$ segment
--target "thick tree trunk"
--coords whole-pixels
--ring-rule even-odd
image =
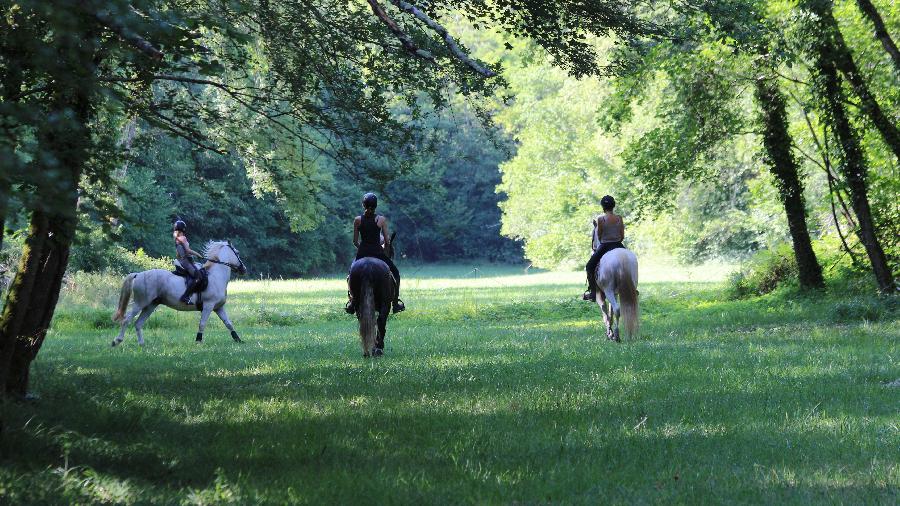
[[[785,99],[778,87],[777,81],[765,73],[756,79],[755,96],[760,109],[760,119],[763,125],[763,141],[770,171],[774,176],[781,200],[786,214],[798,269],[798,276],[801,287],[808,289],[815,289],[825,287],[821,267],[813,250],[806,220],[806,210],[802,184],[799,174],[799,168],[791,150],[791,140],[788,127]]]
[[[860,9],[874,26],[874,36],[882,45],[893,61],[896,71],[900,74],[900,52],[887,30],[882,18],[876,8],[870,0],[856,0]]]
[[[824,53],[824,57],[830,60],[833,64],[845,77],[850,84],[854,93],[860,100],[860,107],[879,132],[884,141],[900,162],[900,131],[893,122],[889,119],[872,93],[859,70],[834,18],[831,8],[831,1],[815,0],[808,3],[814,7],[813,13],[819,17],[818,24],[821,30],[821,49]]]
[[[836,67],[831,59],[832,55],[824,40],[816,48],[816,69],[820,83],[820,92],[823,104],[827,109],[827,115],[831,121],[841,147],[843,158],[840,168],[849,189],[851,204],[857,217],[859,236],[869,258],[879,289],[885,293],[892,293],[895,289],[892,274],[882,247],[877,237],[876,230],[868,199],[867,176],[867,168],[860,141],[851,124],[844,105],[843,92]]]
[[[31,170],[42,170],[47,176],[47,182],[39,188],[41,198],[32,210],[29,234],[18,270],[7,294],[6,304],[0,317],[0,380],[6,392],[17,397],[24,397],[27,393],[30,365],[40,349],[50,325],[59,294],[77,224],[77,189],[82,171],[88,158],[91,141],[89,123],[93,113],[90,102],[91,90],[86,86],[69,85],[67,80],[58,84],[51,112],[57,117],[70,119],[44,123],[38,133],[37,140],[49,156],[34,160]]]

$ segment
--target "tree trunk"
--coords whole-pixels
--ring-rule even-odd
[[[89,126],[92,117],[90,73],[93,68],[89,59],[70,63],[71,67],[56,80],[49,115],[60,119],[41,123],[36,138],[46,156],[35,158],[29,170],[40,171],[46,176],[37,190],[39,196],[31,212],[29,233],[18,270],[7,294],[6,304],[0,317],[0,380],[6,393],[23,398],[27,393],[30,365],[40,349],[50,325],[59,294],[77,224],[77,189],[82,172],[88,159],[92,141]],[[82,50],[81,55],[90,57],[91,52]]]
[[[5,234],[5,227],[9,201],[10,197],[11,187],[9,180],[0,176],[0,250],[2,250],[3,242]]]
[[[755,97],[760,109],[760,119],[763,125],[763,141],[769,168],[775,179],[781,201],[784,207],[792,240],[794,253],[798,268],[798,276],[801,287],[808,289],[824,288],[824,281],[821,267],[813,250],[806,220],[805,201],[797,163],[791,150],[792,143],[788,129],[786,103],[776,81],[767,72],[756,79]]]
[[[893,61],[896,71],[900,74],[900,51],[888,33],[882,18],[876,8],[870,0],[857,0],[858,7],[874,26],[874,35],[880,42]]]
[[[850,84],[854,93],[860,100],[860,107],[880,133],[883,140],[900,162],[900,131],[887,116],[870,90],[858,68],[833,16],[830,2],[820,0],[811,2],[816,9],[812,12],[819,17],[819,23],[824,54],[845,77]]]
[[[867,178],[867,168],[860,141],[851,124],[844,105],[843,92],[835,64],[832,59],[833,54],[825,40],[821,40],[816,47],[816,71],[818,75],[821,99],[826,110],[826,115],[831,121],[843,154],[843,161],[840,165],[840,169],[846,181],[850,195],[851,204],[857,216],[860,239],[866,249],[879,289],[885,293],[892,293],[895,289],[891,271],[884,252],[877,237],[876,230],[868,199]]]

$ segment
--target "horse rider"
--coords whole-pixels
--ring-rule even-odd
[[[377,196],[373,193],[369,192],[362,197],[363,214],[354,218],[353,243],[357,248],[356,260],[366,257],[378,258],[387,264],[394,278],[396,285],[396,297],[392,302],[393,314],[405,310],[405,305],[399,297],[400,273],[393,261],[385,254],[385,250],[391,247],[386,217],[376,214],[377,202]],[[351,294],[348,289],[348,294],[350,298],[344,309],[352,315],[355,311],[355,305]]]
[[[616,202],[612,196],[607,195],[601,198],[601,203],[604,213],[596,218],[596,230],[600,245],[593,253],[586,266],[588,289],[583,295],[584,300],[596,301],[596,269],[603,255],[611,250],[625,247],[622,243],[624,236],[624,223],[622,217],[614,213]]]
[[[176,258],[179,264],[188,273],[188,278],[185,291],[179,300],[185,304],[189,304],[190,295],[198,279],[199,274],[194,263],[194,257],[201,257],[203,256],[191,249],[186,234],[186,223],[181,220],[177,220],[173,225],[173,234],[175,242],[176,254]]]

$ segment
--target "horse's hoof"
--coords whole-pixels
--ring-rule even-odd
[[[377,357],[385,355],[383,349],[379,348],[374,348],[372,354],[373,357]]]
[[[122,341],[115,339],[114,339],[111,344],[110,346],[113,347],[117,346]]]
[[[236,331],[231,331],[231,335],[234,341],[238,343],[243,343]]]
[[[201,343],[203,339],[203,334],[198,332],[195,340],[197,343]]]

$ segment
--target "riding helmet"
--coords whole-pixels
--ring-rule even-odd
[[[376,209],[377,205],[377,196],[373,193],[369,192],[364,195],[362,201],[363,206],[366,208]]]
[[[609,211],[614,210],[616,203],[613,197],[609,195],[603,196],[600,202],[603,209]]]
[[[173,230],[176,231],[186,232],[186,224],[183,220],[178,220],[174,222],[173,226]]]

